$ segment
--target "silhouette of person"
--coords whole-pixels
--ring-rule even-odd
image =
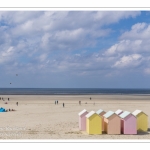
[[[65,106],[64,102],[63,104],[63,108]]]

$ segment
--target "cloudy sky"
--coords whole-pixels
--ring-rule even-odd
[[[0,11],[0,87],[9,87],[15,88],[19,87],[24,88],[70,88],[150,88],[150,11],[68,11]]]

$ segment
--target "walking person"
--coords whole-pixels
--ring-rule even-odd
[[[63,104],[63,108],[65,106],[64,102]]]
[[[18,106],[18,102],[16,102],[17,107]]]
[[[58,101],[57,99],[57,103],[58,105]]]
[[[55,104],[56,106],[56,102],[55,100]]]
[[[8,100],[9,102],[9,97]]]

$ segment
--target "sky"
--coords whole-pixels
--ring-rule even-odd
[[[69,11],[0,11],[0,88],[150,88],[150,11]]]

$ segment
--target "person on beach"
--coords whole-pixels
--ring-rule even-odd
[[[64,102],[63,104],[63,108],[65,106]]]
[[[18,102],[16,102],[17,107],[18,106]]]
[[[9,97],[8,100],[9,102]]]
[[[90,99],[91,101],[91,96]]]
[[[58,101],[57,99],[57,103],[58,105]]]
[[[55,104],[56,106],[56,102],[55,100]]]
[[[1,101],[1,96],[0,99]]]

